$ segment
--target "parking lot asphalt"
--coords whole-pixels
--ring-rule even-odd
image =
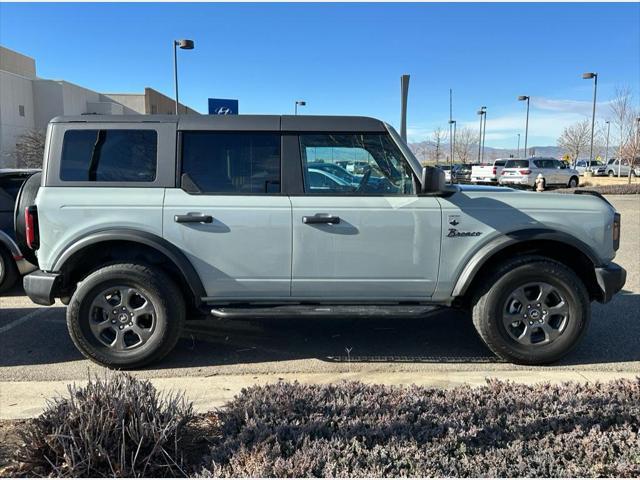
[[[234,378],[236,387],[282,378],[305,380],[314,376],[324,382],[356,378],[361,380],[425,384],[431,378],[480,378],[489,377],[543,379],[555,375],[562,380],[604,378],[620,376],[640,375],[640,196],[631,195],[608,197],[622,215],[622,231],[621,246],[615,261],[627,269],[628,277],[624,290],[608,304],[593,303],[592,323],[585,337],[576,349],[557,365],[543,367],[524,367],[502,362],[493,356],[476,335],[468,314],[443,309],[423,318],[233,320],[210,319],[190,322],[184,335],[173,352],[161,362],[134,374],[151,379],[156,379],[165,387],[182,388],[197,384],[201,379]],[[0,299],[0,419],[18,415],[8,407],[19,404],[22,396],[50,382],[86,381],[88,374],[105,370],[83,358],[73,345],[66,330],[64,306],[40,307],[33,304],[18,289]]]

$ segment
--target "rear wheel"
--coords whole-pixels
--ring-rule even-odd
[[[15,283],[18,277],[18,273],[16,265],[11,254],[7,249],[0,245],[0,293],[9,290]]]
[[[579,179],[577,177],[573,176],[574,177],[571,177],[568,183],[568,188],[575,188],[577,187],[579,183]]]
[[[577,343],[586,331],[590,318],[590,303],[585,286],[572,270],[558,262],[541,256],[528,256],[506,262],[490,275],[475,294],[473,305],[473,322],[480,336],[495,354],[510,362],[524,364],[546,364],[554,362],[567,354]]]
[[[73,295],[67,310],[67,325],[74,344],[86,357],[104,366],[115,368],[137,368],[159,360],[172,350],[179,338],[185,322],[185,303],[179,288],[164,272],[145,265],[135,264],[115,264],[96,270],[82,281]]]

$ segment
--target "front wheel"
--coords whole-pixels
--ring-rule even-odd
[[[88,358],[99,364],[113,368],[137,368],[159,360],[172,350],[179,338],[185,322],[185,306],[182,294],[173,281],[161,270],[138,264],[115,264],[98,269],[79,283],[67,309],[67,325],[72,339],[77,348]]]
[[[610,177],[614,177],[615,175],[614,171],[612,170],[611,169],[608,173],[609,178]]]
[[[553,363],[563,357],[575,346],[586,331],[590,318],[590,303],[585,286],[572,270],[559,262],[540,256],[527,256],[502,263],[483,283],[473,299],[473,321],[477,331],[489,348],[498,356],[513,363],[536,365]]]

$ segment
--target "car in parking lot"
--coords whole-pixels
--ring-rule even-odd
[[[471,174],[471,180],[473,183],[477,183],[498,184],[502,171],[507,161],[506,159],[497,159],[485,164],[473,166]]]
[[[470,182],[472,172],[473,164],[460,164],[454,169],[453,176],[453,181],[460,183]]]
[[[112,368],[136,368],[161,359],[175,346],[189,314],[222,318],[327,315],[396,315],[409,307],[421,315],[433,308],[450,307],[466,310],[484,343],[500,357],[516,363],[545,364],[558,360],[575,346],[587,329],[592,301],[608,302],[625,284],[626,272],[613,262],[620,240],[620,216],[603,197],[591,194],[559,195],[518,191],[497,186],[446,185],[442,169],[422,166],[395,130],[383,121],[367,117],[309,116],[197,116],[193,115],[109,116],[56,117],[49,123],[43,176],[27,179],[18,198],[17,212],[24,212],[24,229],[17,225],[16,234],[37,258],[38,270],[24,277],[25,292],[36,304],[51,305],[57,298],[67,305],[67,326],[74,344],[89,359]],[[359,162],[360,180],[356,186],[312,165],[319,156],[337,163]],[[391,186],[379,192],[379,175]]]
[[[533,157],[526,159],[513,159],[507,160],[499,181],[500,185],[522,187],[535,188],[535,182],[538,175],[542,175],[546,186],[558,186],[572,188],[578,187],[579,181],[579,172],[571,168],[565,163],[557,159],[549,157]]]
[[[578,160],[575,165],[575,170],[577,170],[581,176],[586,172],[591,172],[594,176],[598,175],[599,170],[604,167],[604,163],[600,161],[596,160]],[[601,175],[605,173],[603,172]]]
[[[598,175],[605,175],[610,177],[614,177],[619,175],[623,177],[628,177],[630,174],[632,177],[639,176],[638,167],[632,169],[629,160],[623,159],[621,163],[619,160],[614,158],[609,160],[606,165],[598,167],[597,172]]]
[[[14,234],[15,208],[16,199],[25,180],[32,175],[39,173],[38,169],[14,168],[10,169],[0,169],[0,293],[10,289],[16,282],[20,276],[35,269],[34,265],[24,258],[23,250],[17,242]]]

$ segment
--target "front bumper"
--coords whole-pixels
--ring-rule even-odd
[[[597,267],[595,270],[596,279],[601,291],[601,297],[597,300],[602,303],[606,303],[610,301],[614,295],[622,289],[626,281],[626,270],[617,264],[611,263],[603,267]]]
[[[27,295],[34,303],[48,306],[53,304],[55,300],[55,294],[61,282],[62,276],[58,273],[50,273],[37,270],[23,277],[23,283],[24,289]]]

